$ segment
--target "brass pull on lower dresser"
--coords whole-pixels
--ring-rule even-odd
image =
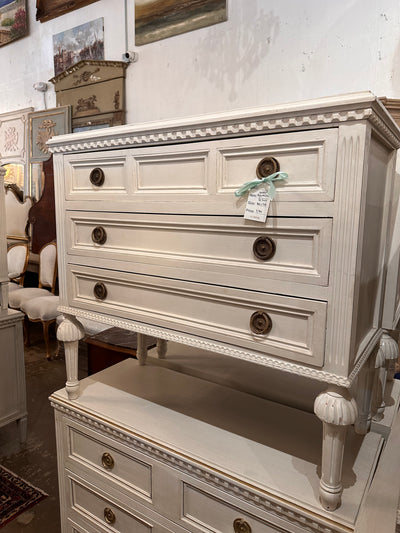
[[[258,164],[256,170],[256,174],[259,179],[261,179],[277,172],[280,170],[280,165],[278,160],[273,157],[269,156],[262,159]]]
[[[99,187],[103,185],[105,180],[105,176],[104,171],[99,167],[95,167],[97,168],[92,169],[89,176],[90,182],[95,186]]]
[[[110,470],[114,467],[115,463],[115,462],[111,454],[107,452],[106,452],[102,454],[102,463],[103,467],[109,470]]]
[[[104,300],[107,296],[107,289],[104,283],[100,282],[97,282],[94,287],[93,291],[96,298],[100,300]]]
[[[274,241],[270,237],[266,236],[260,236],[254,241],[253,248],[253,252],[256,258],[265,261],[271,259],[274,255],[276,250],[276,246]]]
[[[271,331],[272,325],[272,321],[269,315],[264,311],[257,311],[252,314],[250,321],[250,327],[253,333],[260,335],[265,335]]]
[[[93,242],[96,244],[102,245],[106,242],[107,238],[107,234],[105,229],[101,226],[96,226],[92,231],[91,237]]]
[[[116,517],[114,513],[110,508],[106,507],[104,510],[104,517],[105,521],[109,524],[114,524],[116,520]]]
[[[244,520],[240,518],[236,518],[233,523],[234,531],[236,533],[251,533],[251,528],[249,524]]]

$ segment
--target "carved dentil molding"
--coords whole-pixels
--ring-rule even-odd
[[[181,456],[176,455],[161,447],[155,445],[135,435],[106,424],[96,418],[72,409],[51,396],[50,401],[53,408],[65,415],[104,435],[120,442],[148,456],[227,493],[246,502],[254,505],[263,510],[302,528],[302,531],[307,531],[311,533],[342,533],[344,529],[334,527],[331,522],[326,521],[315,515],[313,519],[297,511],[296,507],[286,503],[281,499],[244,485],[235,482],[210,468],[206,468],[194,462],[190,462]]]
[[[372,107],[362,107],[358,109],[340,109],[336,111],[330,109],[316,113],[298,111],[292,115],[282,112],[280,117],[279,114],[263,115],[237,119],[231,118],[210,120],[207,124],[204,120],[188,125],[167,126],[162,123],[147,128],[145,123],[141,130],[132,126],[125,126],[113,128],[111,133],[92,134],[93,140],[86,134],[85,139],[79,140],[79,133],[74,138],[61,136],[49,142],[51,153],[65,153],[98,149],[107,149],[166,143],[214,139],[266,133],[275,131],[338,125],[342,123],[354,121],[369,120],[377,131],[384,135],[394,148],[398,148],[400,144],[400,138],[394,134],[395,128],[391,129]]]
[[[95,321],[130,330],[179,343],[188,345],[205,350],[219,353],[272,368],[319,381],[347,388],[351,386],[352,381],[356,375],[353,371],[351,379],[325,371],[312,368],[293,363],[288,361],[280,360],[264,354],[259,354],[250,350],[246,351],[233,346],[215,342],[206,339],[151,326],[136,322],[114,318],[114,317],[63,306],[59,306],[58,309],[63,315],[72,315],[81,318]],[[361,360],[359,366],[361,369]]]

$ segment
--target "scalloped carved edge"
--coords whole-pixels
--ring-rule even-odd
[[[294,114],[281,117],[277,116],[250,116],[247,120],[243,118],[237,119],[215,120],[207,124],[201,123],[188,126],[164,126],[160,123],[160,128],[129,133],[129,129],[125,127],[103,137],[73,142],[67,142],[61,139],[53,139],[49,144],[50,153],[64,153],[96,149],[108,149],[142,145],[200,140],[254,134],[259,134],[276,130],[289,129],[295,129],[303,127],[317,127],[321,125],[332,125],[350,121],[370,120],[376,130],[383,135],[393,148],[399,148],[400,140],[372,107],[356,109],[331,111],[327,110],[319,112],[306,114]]]
[[[232,346],[181,333],[145,325],[132,321],[118,319],[113,317],[69,307],[59,305],[58,309],[61,313],[99,322],[149,335],[206,350],[215,352],[283,371],[327,383],[347,388],[351,386],[352,381],[356,376],[363,363],[365,358],[358,362],[357,371],[353,370],[351,375],[351,379],[346,377],[324,371],[277,359],[267,355],[260,355],[255,352],[242,350]]]
[[[255,490],[251,490],[248,486],[243,486],[214,471],[190,462],[133,434],[123,431],[118,428],[108,425],[94,417],[80,413],[64,405],[61,400],[51,397],[50,402],[52,407],[68,417],[78,421],[85,425],[134,449],[146,455],[227,493],[278,517],[288,521],[312,533],[336,533],[343,532],[342,527],[334,528],[332,524],[322,520],[312,519],[296,511],[294,507],[284,504],[281,499],[277,500],[272,496],[268,497]]]

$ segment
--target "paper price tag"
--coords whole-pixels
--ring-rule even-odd
[[[266,221],[267,216],[271,199],[269,195],[266,187],[260,186],[255,189],[249,192],[246,206],[244,216],[245,219],[262,222]]]

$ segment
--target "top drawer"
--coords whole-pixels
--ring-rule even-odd
[[[289,174],[288,182],[277,182],[276,202],[330,202],[334,200],[334,192],[337,139],[337,128],[312,131],[296,132],[173,145],[81,154],[69,154],[64,156],[64,170],[66,181],[66,200],[85,201],[96,201],[96,207],[110,211],[110,201],[118,201],[118,210],[142,212],[163,212],[198,213],[221,214],[225,213],[244,214],[245,198],[235,198],[234,192],[246,182],[257,179],[257,167],[264,158],[273,158],[278,162],[280,170]]]

